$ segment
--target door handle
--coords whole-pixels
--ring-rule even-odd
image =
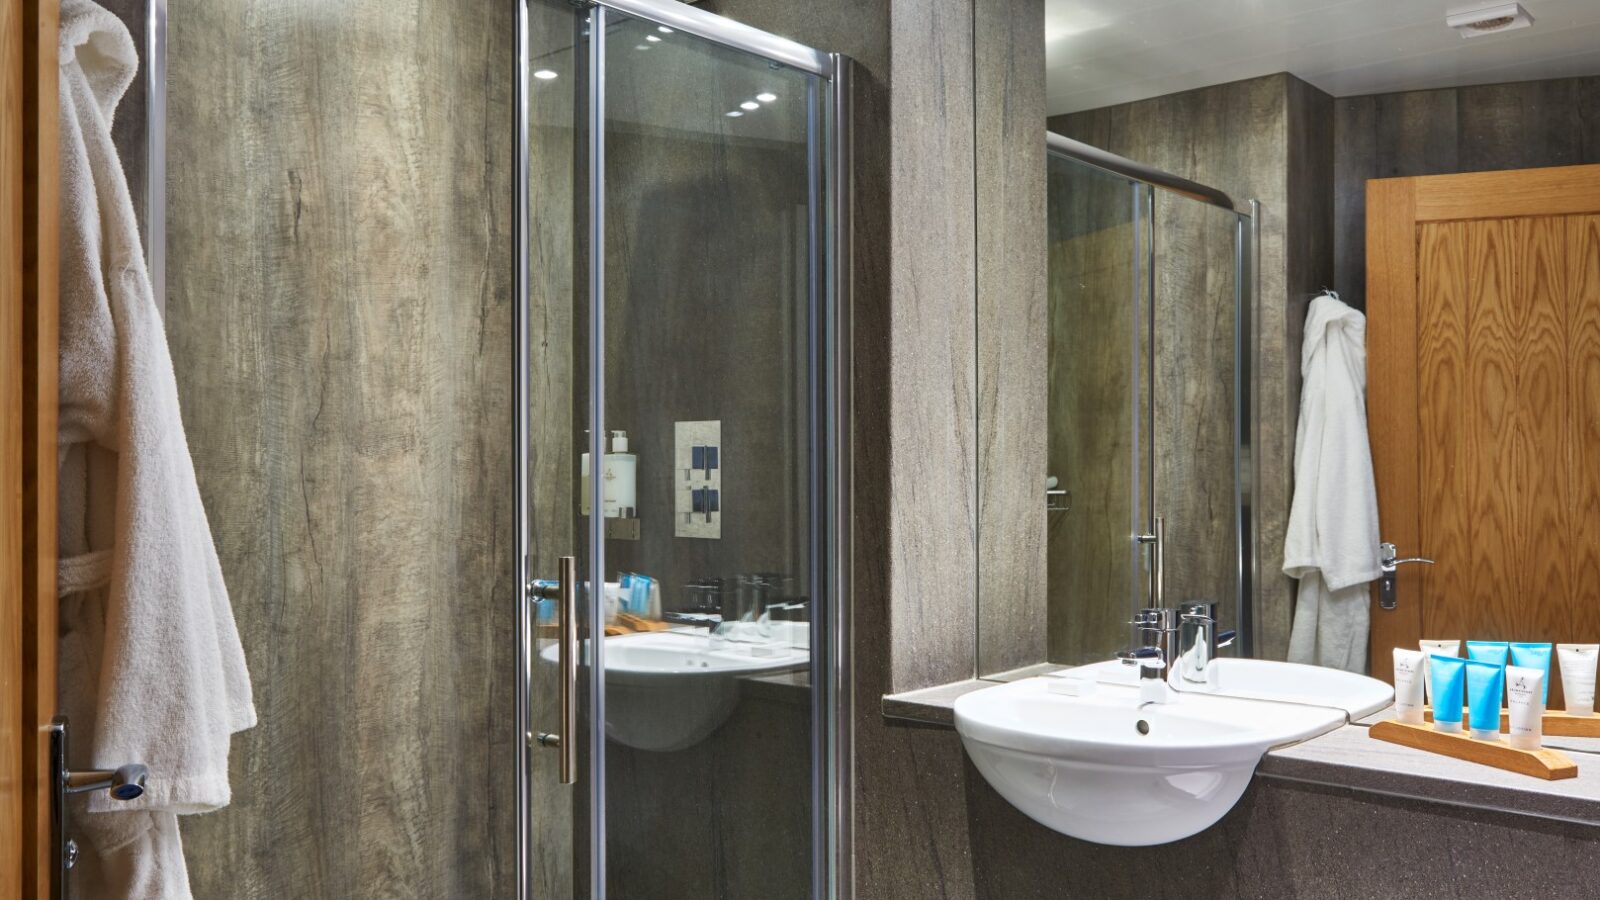
[[[553,592],[546,584],[530,585],[529,593],[536,599],[557,599],[559,634],[558,653],[559,685],[559,733],[539,732],[534,740],[541,746],[556,749],[559,753],[559,780],[561,784],[573,784],[576,778],[577,758],[577,692],[578,630],[576,617],[577,573],[576,557],[563,555],[559,562],[559,576]]]
[[[1398,558],[1396,544],[1385,542],[1380,544],[1380,592],[1379,607],[1385,610],[1394,610],[1397,606],[1397,584],[1396,573],[1399,566],[1409,564],[1420,564],[1433,565],[1436,561],[1423,557]]]
[[[106,789],[112,798],[122,801],[131,801],[144,795],[149,770],[142,764],[125,765],[113,770],[72,771],[67,767],[68,744],[68,719],[58,715],[52,722],[49,733],[52,788],[50,829],[51,844],[56,864],[56,875],[51,892],[54,900],[62,900],[66,895],[66,880],[79,855],[78,845],[68,835],[66,796]]]

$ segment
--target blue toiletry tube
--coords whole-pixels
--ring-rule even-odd
[[[1470,659],[1494,664],[1503,667],[1509,662],[1510,643],[1504,642],[1470,641],[1466,642],[1467,654]]]
[[[1549,671],[1552,653],[1552,645],[1548,643],[1510,643],[1510,665],[1542,670],[1544,674],[1541,699],[1541,703],[1548,704]]]
[[[1505,667],[1497,664],[1469,659],[1466,663],[1466,683],[1469,705],[1469,721],[1471,737],[1482,740],[1498,740],[1500,734],[1502,699],[1504,692]]]
[[[1466,660],[1452,656],[1430,655],[1428,660],[1433,688],[1434,725],[1436,731],[1456,733],[1462,730],[1462,716],[1464,703],[1465,675]]]

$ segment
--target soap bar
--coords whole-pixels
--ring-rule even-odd
[[[1047,688],[1050,693],[1060,694],[1070,696],[1088,696],[1094,694],[1098,687],[1097,683],[1092,677],[1078,676],[1071,676],[1057,674],[1051,675]]]

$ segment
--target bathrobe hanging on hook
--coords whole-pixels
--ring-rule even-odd
[[[113,801],[101,791],[81,799],[71,821],[85,850],[67,882],[73,896],[98,900],[186,900],[190,897],[176,815],[213,810],[229,802],[228,753],[231,735],[256,723],[242,650],[186,443],[164,328],[152,294],[126,179],[110,136],[113,113],[138,69],[134,42],[121,20],[88,0],[62,0],[60,25],[61,216],[59,489],[60,705],[71,720],[81,755],[72,763],[100,768],[138,761],[150,769],[145,795],[134,801]]]
[[[1289,648],[1289,660],[1365,673],[1370,621],[1367,583],[1380,577],[1378,511],[1365,408],[1366,365],[1364,316],[1329,291],[1313,300],[1306,317],[1302,350],[1302,394],[1294,457],[1295,485],[1284,549],[1284,574],[1300,579]]]

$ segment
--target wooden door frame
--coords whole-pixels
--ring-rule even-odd
[[[0,248],[5,260],[0,278],[0,463],[0,896],[48,900],[54,876],[49,835],[49,724],[56,711],[56,457],[59,251],[58,0],[0,0],[0,167],[0,215],[5,223]]]
[[[1379,438],[1371,441],[1383,539],[1396,544],[1401,556],[1427,555],[1429,548],[1421,546],[1419,450],[1406,442],[1382,440],[1382,436],[1415,433],[1420,389],[1416,340],[1418,316],[1418,249],[1416,231],[1419,223],[1514,217],[1600,213],[1600,165],[1573,166],[1368,180],[1367,185],[1367,356],[1371,373],[1373,361],[1409,360],[1381,371],[1382,379],[1369,378],[1367,389],[1368,433]],[[1423,600],[1428,566],[1401,566],[1397,573],[1398,607],[1390,612],[1379,607],[1377,583],[1372,586],[1370,647],[1375,651],[1392,646],[1414,647],[1423,630]],[[1376,652],[1369,665],[1376,677],[1393,677]],[[1391,399],[1378,405],[1371,401],[1379,391]]]

